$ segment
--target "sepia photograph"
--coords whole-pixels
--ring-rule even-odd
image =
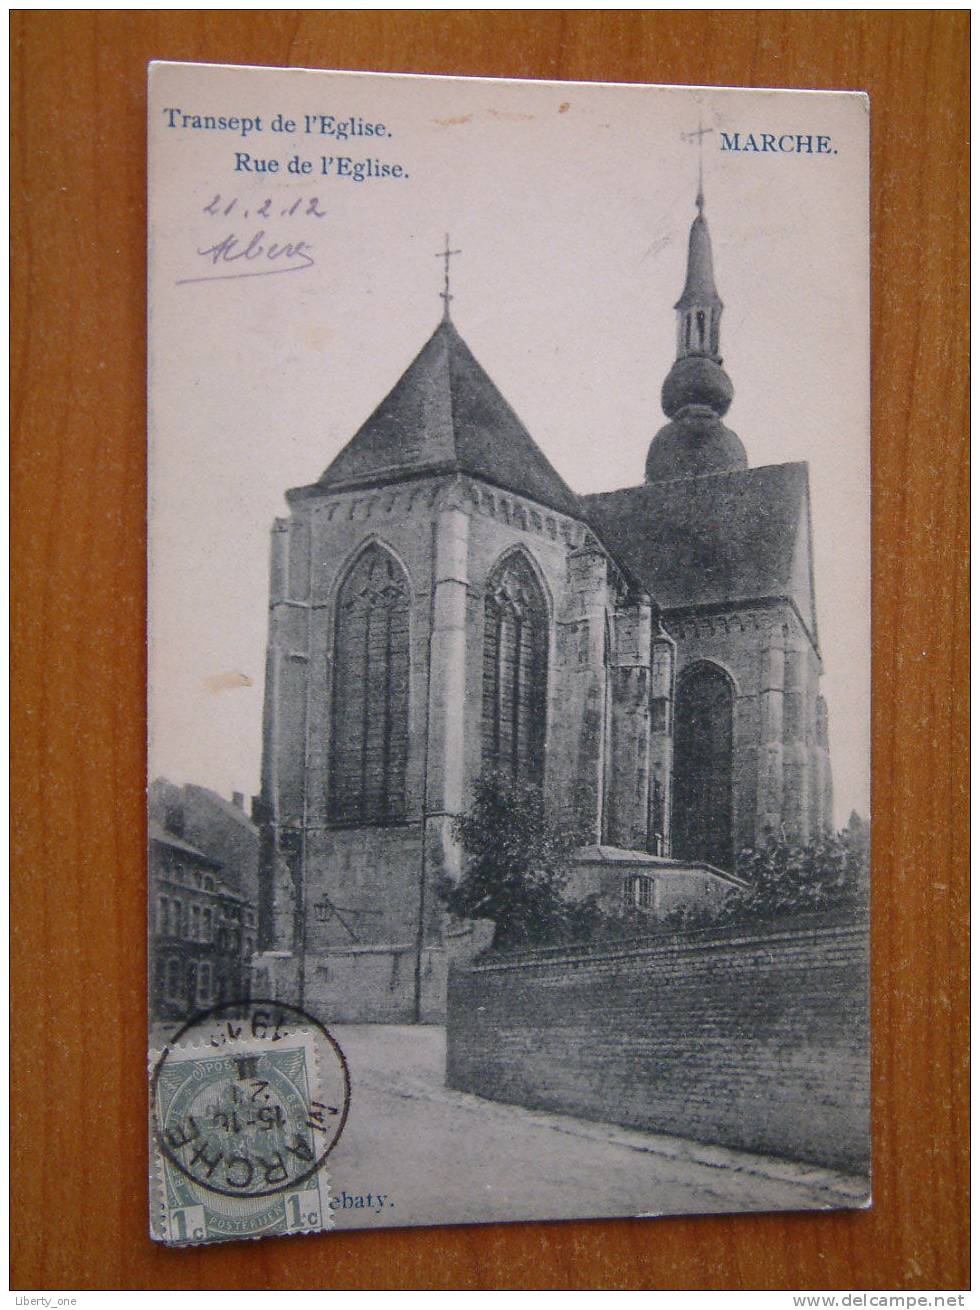
[[[153,63],[149,91],[149,689],[148,829],[150,1233],[175,1245],[335,1229],[870,1207],[869,863],[870,859],[869,102],[864,94],[489,80]]]

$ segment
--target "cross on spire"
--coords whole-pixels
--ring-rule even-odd
[[[448,320],[450,316],[449,305],[453,297],[450,292],[450,262],[451,258],[462,253],[460,249],[454,250],[450,249],[450,239],[447,233],[445,239],[445,247],[443,251],[437,252],[436,257],[444,259],[444,290],[439,294],[444,302],[443,318]]]
[[[696,204],[699,210],[703,210],[704,205],[703,184],[703,138],[715,130],[703,127],[701,116],[699,114],[699,125],[697,130],[681,134],[683,140],[690,142],[696,139],[698,144],[699,157],[698,162],[698,189],[696,199]]]

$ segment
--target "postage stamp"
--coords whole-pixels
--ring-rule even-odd
[[[343,1130],[348,1108],[350,1084],[346,1061],[338,1043],[316,1019],[293,1006],[256,1000],[219,1005],[188,1020],[161,1051],[151,1054],[150,1136],[156,1186],[151,1192],[151,1231],[156,1238],[179,1245],[280,1234],[322,1231],[333,1226],[326,1161]]]

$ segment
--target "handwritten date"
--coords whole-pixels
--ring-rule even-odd
[[[203,207],[203,212],[212,216],[229,217],[237,210],[239,217],[246,220],[250,217],[266,220],[275,218],[308,217],[319,219],[327,218],[327,214],[321,207],[319,197],[313,196],[296,198],[289,206],[274,202],[271,198],[266,198],[260,205],[244,203],[236,196],[229,199],[216,193],[211,201]]]

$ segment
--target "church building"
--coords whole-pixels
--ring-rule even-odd
[[[722,316],[701,192],[689,239],[686,282],[677,305],[677,354],[661,390],[667,422],[651,440],[643,484],[608,493],[580,496],[567,486],[469,349],[449,315],[448,257],[443,319],[399,380],[315,483],[287,492],[290,513],[273,524],[262,787],[255,810],[262,832],[259,955],[252,994],[276,994],[339,1020],[439,1019],[449,958],[475,948],[474,927],[449,923],[435,887],[462,870],[452,820],[469,805],[473,783],[488,766],[538,782],[555,813],[586,811],[592,832],[575,882],[609,869],[641,906],[668,884],[707,898],[732,884],[737,851],[760,846],[779,831],[806,841],[831,825],[831,782],[814,591],[807,464],[791,463],[750,468],[742,440],[723,422],[734,394],[720,354]]]

